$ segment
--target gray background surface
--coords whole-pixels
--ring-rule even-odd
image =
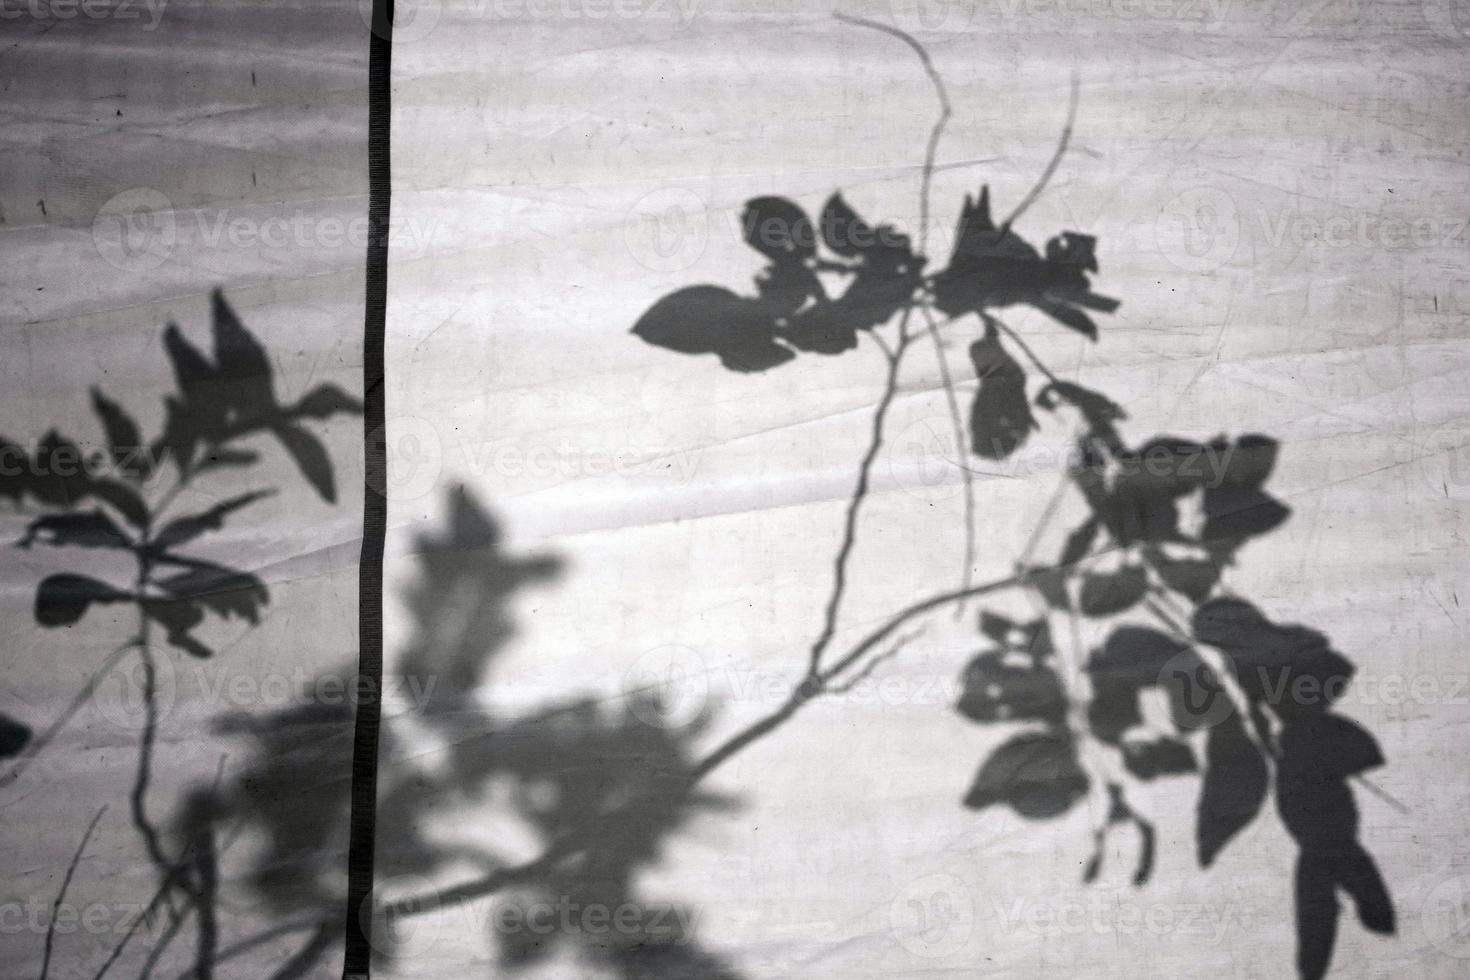
[[[420,7],[394,49],[394,228],[388,342],[391,474],[389,652],[406,639],[407,618],[394,597],[415,575],[410,534],[443,517],[445,490],[463,482],[502,516],[513,549],[555,551],[570,563],[564,578],[517,601],[520,631],[483,696],[507,710],[585,691],[616,699],[641,670],[686,667],[671,693],[718,710],[709,739],[765,712],[803,670],[884,365],[875,347],[747,377],[645,345],[626,331],[659,295],[698,281],[745,291],[761,263],[739,238],[739,206],[754,195],[787,194],[813,211],[837,188],[867,218],[916,227],[918,175],[934,97],[912,54],[891,37],[834,22],[829,4],[696,3],[534,7],[487,2]],[[1071,152],[1018,229],[1034,242],[1068,228],[1099,236],[1097,288],[1124,301],[1093,346],[1032,313],[1007,318],[1052,365],[1126,404],[1130,436],[1270,432],[1285,446],[1271,486],[1295,511],[1286,527],[1248,549],[1227,583],[1277,618],[1326,630],[1361,672],[1341,710],[1376,733],[1390,763],[1370,777],[1402,810],[1359,788],[1364,832],[1399,906],[1400,936],[1381,940],[1344,921],[1333,976],[1458,978],[1470,962],[1460,897],[1469,891],[1465,614],[1458,598],[1470,481],[1466,97],[1470,18],[1462,2],[922,3],[842,7],[904,27],[929,47],[956,109],[939,149],[930,254],[945,256],[962,196],[987,181],[1002,214],[1032,185],[1056,145],[1074,66],[1082,92]],[[208,289],[220,285],[279,357],[283,389],[331,378],[355,388],[361,329],[361,249],[321,241],[322,218],[363,213],[365,34],[356,6],[175,3],[158,21],[18,19],[0,27],[3,432],[24,441],[56,423],[86,435],[85,386],[101,383],[151,421],[168,374],[157,345],[169,318],[202,339]],[[698,909],[700,936],[753,978],[1025,977],[1050,969],[1074,977],[1286,977],[1292,960],[1291,842],[1268,811],[1206,872],[1193,861],[1194,780],[1154,782],[1139,802],[1160,827],[1160,869],[1142,891],[1124,881],[1126,837],[1103,882],[1080,885],[1097,804],[1044,824],[959,807],[978,761],[999,737],[950,711],[956,672],[978,643],[971,621],[940,616],[878,675],[886,693],[819,704],[720,772],[713,785],[743,797],[740,811],[704,818],[675,840],[650,887]],[[866,512],[839,643],[959,576],[961,500],[943,396],[927,350],[910,359]],[[4,896],[46,903],[94,807],[115,800],[74,886],[86,901],[124,903],[151,879],[121,812],[136,733],[101,709],[84,717],[4,802]],[[354,654],[356,499],[330,509],[297,485],[216,544],[273,585],[272,617],[202,676],[325,669]],[[7,550],[2,604],[8,663],[0,708],[41,725],[109,648],[107,631],[42,632],[28,614],[40,556]],[[1041,515],[1069,433],[1052,431],[980,480],[980,579],[1006,574]],[[153,269],[117,269],[94,238],[93,219],[113,195],[143,187],[166,195],[179,228],[177,244]],[[204,734],[221,705],[191,663],[181,665],[155,798],[210,777],[229,746]],[[485,902],[423,920],[391,976],[492,976]],[[257,248],[209,238],[217,217],[308,216],[307,244]],[[444,840],[515,840],[495,814],[469,805],[431,829]],[[0,976],[32,976],[41,936],[0,929]],[[343,486],[353,483],[358,430],[338,419],[328,438]],[[64,936],[68,963],[98,964],[109,937]],[[255,978],[294,947],[284,940],[221,974]],[[963,367],[974,321],[952,327],[950,361]],[[596,976],[567,958],[534,976]]]

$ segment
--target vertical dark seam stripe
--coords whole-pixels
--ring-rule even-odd
[[[359,567],[359,656],[351,783],[350,834],[347,858],[348,881],[345,926],[344,980],[368,980],[371,970],[372,891],[373,887],[378,754],[381,714],[383,643],[383,559],[387,517],[385,370],[385,342],[391,179],[390,169],[392,0],[373,0],[368,79],[369,113],[368,121],[369,227],[365,274],[365,310],[363,340],[364,444],[363,530]]]

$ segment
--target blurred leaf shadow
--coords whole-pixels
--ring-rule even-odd
[[[638,876],[664,858],[666,841],[700,813],[727,810],[734,802],[693,788],[694,744],[708,720],[672,725],[655,697],[635,692],[625,699],[572,698],[506,718],[480,705],[477,695],[517,628],[511,605],[526,589],[554,581],[563,563],[553,556],[508,554],[498,522],[463,489],[450,495],[446,528],[417,538],[418,577],[404,597],[414,628],[401,657],[403,688],[411,700],[385,727],[379,776],[377,875],[381,882],[428,880],[467,866],[480,872],[520,864],[527,856],[511,847],[446,841],[434,818],[482,812],[492,828],[507,816],[547,850],[571,836],[590,843],[507,890],[486,934],[504,971],[527,970],[560,948],[623,980],[660,980],[695,976],[738,980],[738,973],[700,945],[687,907],[643,898]],[[216,730],[245,739],[249,756],[216,793],[221,824],[232,822],[257,838],[257,851],[237,881],[276,921],[300,921],[317,929],[272,980],[308,976],[331,953],[343,905],[352,725],[351,698],[313,703],[266,715],[224,717]],[[351,675],[345,670],[321,677],[317,691],[349,691]],[[375,949],[386,958],[397,953],[390,930],[376,930]],[[532,915],[540,908],[578,910],[578,915]],[[598,922],[587,928],[587,909]]]

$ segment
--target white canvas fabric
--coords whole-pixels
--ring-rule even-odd
[[[370,3],[2,3],[0,512],[7,681],[0,691],[0,977],[340,977],[491,977],[644,980],[992,977],[1460,977],[1464,972],[1466,668],[1457,581],[1467,495],[1465,123],[1459,86],[1470,34],[1457,4],[1005,3],[759,4],[733,0],[426,0],[398,7],[381,126],[391,148],[391,198],[370,190]],[[358,672],[382,627],[377,762],[362,752]],[[390,209],[386,264],[369,258],[370,200]],[[353,839],[353,792],[376,778],[371,834]],[[370,385],[374,294],[385,302],[382,387]],[[363,505],[387,497],[382,564],[360,564],[379,535]]]

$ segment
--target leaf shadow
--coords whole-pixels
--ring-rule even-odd
[[[978,625],[992,646],[976,655],[962,676],[958,712],[975,722],[1010,725],[1012,733],[984,762],[964,804],[974,809],[1005,803],[1026,819],[1058,816],[1086,798],[1092,776],[1078,761],[1082,742],[1118,759],[1122,771],[1106,777],[1107,805],[1083,879],[1097,879],[1110,826],[1133,822],[1141,833],[1135,884],[1146,882],[1154,863],[1155,833],[1127,794],[1160,777],[1199,777],[1194,846],[1201,869],[1218,866],[1228,846],[1252,826],[1270,798],[1298,850],[1294,881],[1298,976],[1311,980],[1327,975],[1338,933],[1342,896],[1349,898],[1364,929],[1391,935],[1397,926],[1394,905],[1380,869],[1359,838],[1359,812],[1350,781],[1385,761],[1374,736],[1333,709],[1349,688],[1356,668],[1318,629],[1277,621],[1230,592],[1221,579],[1247,545],[1279,527],[1290,511],[1264,488],[1280,451],[1275,439],[1253,434],[1201,443],[1165,435],[1129,449],[1112,425],[1117,415],[1075,392],[1055,392],[1080,408],[1086,429],[1070,474],[1089,510],[1084,522],[1068,534],[1058,563],[1033,581],[1049,614],[1027,623],[984,612]],[[1086,653],[1083,711],[1068,723],[1070,693],[1062,682],[1049,628],[1050,615],[1096,619],[1107,629],[1105,641]],[[1149,702],[1167,707],[1161,719],[1144,708]]]
[[[0,469],[0,494],[27,510],[43,510],[29,524],[17,546],[114,551],[129,555],[138,569],[133,581],[119,585],[76,573],[57,573],[40,582],[33,605],[35,622],[46,628],[71,627],[96,605],[131,604],[138,608],[140,642],[153,624],[163,629],[166,643],[196,658],[214,653],[194,632],[209,615],[257,624],[270,591],[257,575],[188,554],[186,547],[221,529],[235,514],[277,492],[277,488],[250,489],[194,513],[176,516],[168,512],[184,491],[209,474],[226,473],[236,477],[259,461],[259,453],[240,444],[259,435],[275,435],[302,475],[324,501],[335,502],[335,471],[323,442],[305,426],[343,414],[361,414],[360,403],[332,384],[319,384],[294,401],[282,403],[277,394],[274,368],[264,345],[246,327],[220,290],[211,295],[212,354],[205,354],[173,323],[164,332],[163,347],[177,387],[165,397],[165,418],[161,434],[148,441],[130,411],[95,387],[90,396],[102,439],[78,442],[52,429],[30,450],[0,436],[7,465]]]
[[[399,662],[402,673],[386,679],[403,699],[383,728],[376,823],[377,877],[384,887],[442,879],[465,865],[484,871],[530,865],[502,890],[485,936],[501,969],[514,974],[563,951],[624,980],[669,980],[691,976],[739,979],[733,967],[701,944],[694,926],[697,909],[645,896],[641,876],[667,858],[667,841],[701,814],[727,811],[735,801],[695,788],[695,744],[709,719],[676,724],[654,696],[636,693],[611,702],[590,695],[560,699],[530,710],[507,712],[487,708],[479,696],[517,628],[513,605],[528,590],[554,582],[564,563],[552,555],[510,553],[498,522],[465,490],[451,493],[445,527],[416,538],[417,578],[403,595],[413,628]],[[351,672],[346,668],[317,678],[315,702],[271,713],[221,717],[216,731],[243,739],[247,756],[215,793],[221,826],[239,827],[257,843],[238,881],[273,921],[336,922],[343,906],[350,786],[336,774],[349,772],[352,748]],[[310,975],[337,946],[313,931],[277,979]],[[466,843],[463,834],[445,834],[445,821],[503,826],[508,819],[522,845]],[[375,921],[374,948],[384,958],[403,954],[393,929]],[[571,839],[580,845],[557,859],[537,862]],[[535,842],[529,863],[523,849],[526,838]],[[322,692],[340,692],[340,703],[331,704]]]
[[[869,226],[838,193],[831,196],[814,222],[796,202],[778,196],[749,199],[740,218],[744,241],[768,262],[755,279],[755,295],[742,296],[716,285],[689,286],[663,297],[642,315],[631,331],[650,344],[684,354],[715,354],[726,369],[742,373],[759,373],[794,360],[799,352],[838,355],[856,347],[859,333],[882,325],[908,304],[922,284],[923,258],[914,253],[909,237],[889,225]],[[823,276],[846,284],[837,296],[830,295]]]

